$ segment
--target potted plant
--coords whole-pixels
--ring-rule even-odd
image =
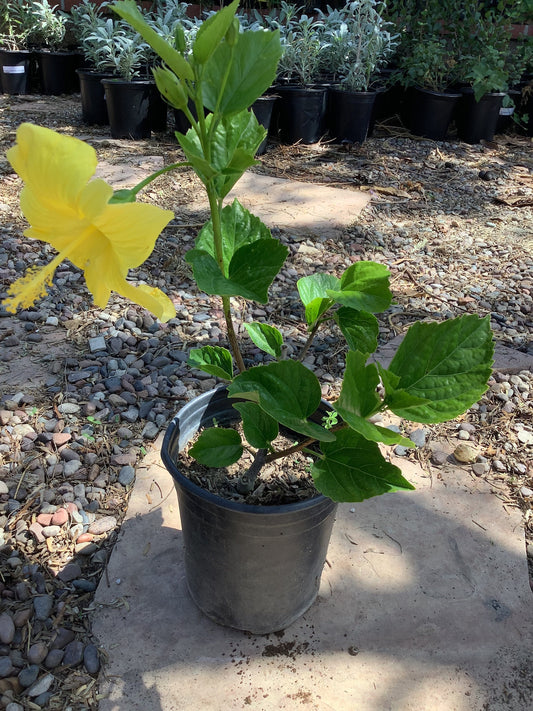
[[[59,11],[57,5],[51,6],[48,0],[32,0],[30,7],[34,20],[34,27],[33,40],[39,48],[36,53],[39,65],[42,92],[49,95],[57,95],[71,93],[78,90],[79,86],[76,70],[81,65],[81,56],[78,50],[69,49],[66,45],[67,33],[70,22],[70,16],[66,13]]]
[[[325,65],[339,80],[339,84],[330,88],[329,125],[330,135],[336,140],[362,143],[366,138],[370,125],[377,91],[372,88],[378,72],[386,63],[397,43],[397,38],[390,33],[391,25],[384,20],[381,14],[383,3],[372,0],[357,0],[346,4],[341,10],[330,10],[324,15]]]
[[[299,8],[282,0],[279,13],[265,17],[265,24],[272,29],[280,32],[282,51],[277,74],[278,81],[275,87],[275,92],[279,97],[276,107],[275,123],[281,140],[287,143],[301,142],[307,144],[316,143],[324,133],[327,93],[327,87],[319,84],[322,74],[322,55],[325,46],[322,35],[323,23],[319,20],[302,12],[303,8]]]
[[[112,43],[117,30],[112,19],[103,17],[102,6],[98,6],[89,0],[85,0],[71,9],[71,18],[73,33],[83,54],[83,66],[77,70],[80,86],[82,117],[87,124],[105,125],[109,123],[105,92],[101,80],[105,78],[111,78],[114,74],[115,66],[108,48]]]
[[[179,412],[166,433],[161,456],[174,479],[180,505],[188,586],[198,606],[217,622],[261,634],[284,628],[304,612],[316,597],[337,501],[358,501],[387,492],[414,488],[382,454],[378,443],[413,445],[406,437],[375,422],[375,416],[387,407],[401,417],[418,422],[439,422],[459,415],[483,394],[491,370],[493,344],[488,320],[469,315],[439,323],[418,323],[411,327],[388,369],[368,360],[377,343],[378,326],[375,314],[391,304],[388,268],[373,262],[356,262],[339,275],[318,273],[300,278],[297,284],[308,333],[304,347],[290,359],[280,330],[268,323],[247,323],[240,337],[232,316],[232,298],[266,303],[269,288],[289,252],[256,217],[243,208],[237,200],[224,207],[223,200],[254,160],[255,151],[266,133],[248,108],[272,81],[281,51],[278,32],[245,32],[240,34],[234,17],[237,0],[212,17],[199,30],[189,59],[179,48],[166,43],[147,25],[133,1],[125,0],[113,6],[148,42],[165,63],[154,71],[156,83],[169,102],[186,113],[192,126],[186,134],[176,134],[187,161],[164,169],[191,165],[205,187],[212,214],[186,257],[199,288],[222,305],[229,347],[209,346],[190,350],[189,364],[221,379],[225,384],[192,400]],[[32,213],[35,232],[64,250],[40,273],[33,272],[13,285],[5,305],[11,311],[36,299],[56,264],[68,254],[74,262],[82,264],[98,304],[104,306],[113,288],[155,311],[164,320],[173,316],[170,298],[147,286],[134,288],[123,280],[128,265],[137,264],[149,254],[157,233],[170,219],[168,215],[154,216],[150,238],[130,234],[129,222],[119,234],[115,210],[160,210],[145,204],[131,204],[150,178],[132,189],[111,193],[109,186],[78,186],[88,200],[73,200],[86,207],[118,269],[98,270],[86,217],[80,215],[80,236],[63,244],[49,227],[56,204],[45,197],[46,210]],[[339,329],[347,343],[346,368],[339,398],[329,405],[321,402],[320,380],[303,362],[318,333],[331,325]],[[15,147],[7,154],[17,172],[31,177],[31,171]],[[246,351],[251,342],[265,354],[263,364],[250,366]],[[235,478],[222,477],[219,491],[213,467],[238,466]],[[81,170],[91,149],[79,141],[76,170]],[[272,497],[264,499],[266,469],[272,469]],[[178,463],[179,452],[194,441],[184,462]],[[85,172],[87,181],[96,164],[93,156]],[[198,120],[187,107],[189,98],[196,104]],[[303,464],[303,470],[294,488],[293,474]],[[110,201],[96,210],[97,195]],[[67,211],[69,231],[78,231]],[[244,451],[249,461],[238,467]],[[39,134],[26,127],[23,133]],[[75,139],[64,137],[70,146]]]
[[[28,82],[30,70],[31,54],[28,47],[34,29],[33,18],[28,3],[23,0],[0,0],[0,85],[4,93],[13,94],[28,94]]]
[[[510,43],[507,15],[489,10],[483,13],[474,7],[466,7],[463,13],[463,21],[456,33],[457,50],[459,58],[457,72],[460,81],[463,85],[461,89],[463,95],[458,108],[456,119],[459,138],[470,143],[477,143],[481,140],[492,140],[495,131],[503,101],[510,87],[508,62]]]

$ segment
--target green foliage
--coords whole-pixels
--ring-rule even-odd
[[[245,444],[235,430],[217,427],[204,430],[189,453],[207,466],[224,466],[239,460],[245,446],[254,456],[254,462],[241,478],[246,483],[263,465],[288,453],[277,450],[274,442],[281,426],[291,431],[298,442],[293,446],[313,456],[312,474],[318,490],[338,501],[356,501],[387,492],[413,488],[382,455],[378,443],[414,446],[406,437],[374,423],[372,417],[387,409],[416,422],[438,422],[464,412],[483,394],[490,371],[493,344],[488,319],[466,316],[441,323],[412,325],[388,369],[368,361],[377,344],[378,324],[375,313],[388,309],[392,301],[389,270],[382,264],[360,260],[340,274],[315,273],[296,282],[308,333],[307,342],[294,358],[286,359],[282,332],[267,323],[243,323],[250,340],[267,355],[265,364],[247,369],[232,317],[232,296],[267,304],[269,288],[287,257],[288,249],[271,235],[267,227],[236,200],[223,207],[223,200],[251,164],[265,133],[247,108],[273,81],[281,51],[280,33],[240,27],[235,17],[236,2],[211,15],[190,43],[178,30],[163,46],[131,0],[120,0],[113,7],[159,55],[164,64],[154,75],[165,98],[182,109],[192,125],[187,134],[176,134],[188,161],[204,185],[212,215],[186,256],[199,289],[221,300],[230,348],[208,346],[191,350],[188,364],[229,382],[228,393],[242,419]],[[315,374],[301,362],[324,324],[338,328],[347,343],[346,367],[340,395],[324,419],[317,411],[321,404],[321,385]],[[271,20],[276,30],[286,24],[310,43],[302,54],[301,78],[312,76],[310,57],[314,52],[310,18],[296,19],[292,7],[283,3],[277,21]],[[189,109],[194,104],[196,116]]]

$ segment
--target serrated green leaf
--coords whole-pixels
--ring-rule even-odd
[[[199,64],[205,64],[217,48],[231,25],[239,4],[239,0],[234,0],[231,4],[219,11],[202,22],[195,39],[193,46],[193,54],[195,61]]]
[[[311,326],[333,305],[334,301],[328,297],[328,290],[338,290],[341,281],[333,275],[318,273],[298,279],[297,286],[300,297],[305,307],[305,316],[307,324]]]
[[[271,240],[261,240],[245,245],[237,250],[229,265],[229,277],[225,277],[215,259],[205,251],[197,249],[190,250],[185,257],[186,261],[192,266],[194,277],[199,288],[209,294],[213,294],[229,296],[239,296],[262,303],[268,303],[268,289],[284,262],[288,252],[287,248],[272,238]]]
[[[228,466],[239,460],[243,453],[243,449],[240,436],[236,430],[215,427],[206,429],[201,432],[199,438],[189,450],[189,454],[200,463],[209,467],[223,467]]]
[[[369,354],[374,352],[377,348],[377,340],[379,332],[379,325],[377,319],[373,314],[343,306],[335,312],[334,318],[345,338],[348,346],[350,350],[357,350],[361,352]]]
[[[281,357],[281,348],[283,344],[283,337],[279,330],[272,326],[262,323],[255,322],[251,323],[243,323],[253,343],[259,348],[270,355],[277,358]]]
[[[387,394],[386,403],[395,414],[410,420],[423,423],[442,422],[456,417],[464,412],[481,397],[487,387],[487,383],[492,371],[493,342],[489,316],[482,319],[475,315],[466,315],[440,323],[417,323],[410,327],[391,363],[388,370],[399,378],[396,389],[403,392],[404,402],[407,395],[425,400],[424,404],[398,404],[392,391]]]
[[[339,398],[334,404],[335,409],[350,427],[368,440],[388,444],[401,444],[408,447],[414,447],[413,443],[399,434],[370,422],[366,419],[380,409],[381,401],[376,391],[380,378],[375,364],[365,365],[367,356],[357,351],[348,351],[345,373]]]
[[[233,379],[233,363],[231,353],[225,348],[217,346],[205,346],[201,348],[191,350],[187,363],[192,367],[197,368],[205,372],[227,380]]]
[[[354,309],[374,313],[385,311],[391,305],[392,297],[389,286],[390,273],[385,265],[369,261],[360,261],[350,266],[343,274],[340,281],[340,290],[327,290],[327,295],[338,303]]]
[[[261,239],[268,240],[273,239],[270,231],[259,218],[248,211],[236,199],[230,204],[225,206],[221,213],[221,232],[223,271],[226,278],[229,274],[229,267],[231,260],[238,249],[243,246]],[[195,247],[206,252],[216,259],[216,253],[212,220],[209,220],[202,228],[195,242]]]
[[[185,135],[176,132],[176,137],[188,160],[197,174],[204,184],[207,183],[218,175],[217,171],[210,162],[205,159],[203,151],[198,136],[193,128],[190,128]]]
[[[181,79],[186,79],[192,81],[194,78],[194,73],[191,67],[182,54],[173,47],[160,35],[152,28],[147,24],[139,9],[133,0],[118,0],[110,6],[117,14],[131,25],[152,48],[169,68]]]
[[[205,66],[203,77],[202,92],[204,105],[211,111],[217,110],[227,115],[241,111],[247,108],[270,87],[275,78],[277,65],[281,54],[281,45],[278,31],[253,31],[249,30],[240,34],[236,45],[232,47],[225,43],[220,44]]]
[[[386,461],[381,453],[377,444],[368,440],[349,429],[338,431],[336,441],[329,443],[321,443],[320,447],[325,457],[316,461],[312,469],[312,475],[317,489],[326,496],[337,502],[357,502],[386,493],[402,490],[413,490],[414,486],[403,477],[399,468]]]
[[[272,441],[278,436],[279,430],[278,422],[259,407],[259,405],[253,402],[239,402],[232,405],[241,415],[244,434],[250,445],[259,449],[269,449]]]
[[[268,414],[281,424],[301,434],[322,441],[331,441],[335,438],[333,433],[307,419],[319,408],[321,400],[320,383],[314,374],[299,362],[286,360],[252,368],[237,376],[227,390],[230,397],[238,397],[255,402]]]

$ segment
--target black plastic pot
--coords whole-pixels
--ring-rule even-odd
[[[104,88],[112,138],[127,138],[136,140],[150,137],[151,130],[150,121],[150,99],[152,92],[152,82],[144,80],[130,82],[118,79],[101,79]]]
[[[166,432],[162,447],[162,459],[174,480],[179,503],[185,552],[186,579],[191,596],[197,605],[206,615],[219,624],[260,634],[265,634],[286,628],[310,607],[317,595],[337,505],[322,495],[305,501],[279,506],[253,506],[225,500],[199,487],[182,474],[176,466],[178,453],[200,428],[213,425],[213,419],[223,425],[238,420],[238,415],[227,395],[225,386],[199,396],[187,404],[173,420]]]
[[[0,52],[0,67],[2,82],[2,91],[7,94],[27,94],[29,90],[29,80],[31,57],[31,52],[27,50],[8,50],[2,49]]]
[[[329,120],[329,135],[336,142],[346,141],[352,143],[363,143],[366,139],[370,125],[377,92],[352,92],[333,86],[329,91],[329,106],[328,110]]]
[[[407,91],[404,104],[403,113],[404,122],[413,134],[438,141],[445,140],[455,108],[462,95],[457,92],[437,92],[416,87],[412,87]]]
[[[108,79],[112,78],[112,74],[101,73],[95,72],[89,69],[76,69],[79,78],[81,99],[82,115],[83,121],[88,124],[103,125],[107,125],[109,120],[104,88],[102,84],[102,79]]]
[[[268,132],[270,128],[273,111],[273,109],[278,97],[274,94],[270,94],[258,98],[253,104],[251,108],[256,117],[258,122],[267,130],[267,135],[260,145],[256,152],[256,155],[261,155],[265,153],[268,137]]]
[[[80,90],[78,75],[76,71],[82,64],[83,57],[79,52],[57,51],[42,50],[37,53],[37,58],[39,65],[41,88],[43,94],[50,95],[58,95],[74,93]]]
[[[465,87],[462,91],[462,96],[459,103],[456,118],[457,131],[460,139],[474,145],[482,140],[492,141],[498,121],[500,111],[505,93],[497,92],[485,94],[480,100],[476,102],[473,90]]]
[[[150,104],[149,109],[151,130],[157,132],[164,132],[167,128],[167,122],[168,106],[162,97],[154,82],[151,82],[152,86],[150,98]]]
[[[325,119],[327,92],[326,87],[316,88],[308,88],[293,86],[279,86],[274,88],[279,97],[276,107],[276,125],[280,140],[285,143],[292,144],[298,142],[309,144],[317,142],[325,132]]]

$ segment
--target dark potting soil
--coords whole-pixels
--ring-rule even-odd
[[[227,500],[254,505],[274,506],[302,501],[318,495],[310,472],[312,458],[304,453],[298,452],[273,461],[264,465],[256,481],[256,485],[253,491],[243,495],[236,488],[240,476],[251,464],[253,460],[252,454],[246,450],[239,461],[227,467],[219,468],[212,468],[202,465],[187,454],[197,438],[197,436],[180,455],[178,459],[178,467],[181,473],[202,488]],[[274,450],[279,451],[295,445],[295,441],[281,435],[273,442]],[[242,433],[240,422],[235,428]]]

